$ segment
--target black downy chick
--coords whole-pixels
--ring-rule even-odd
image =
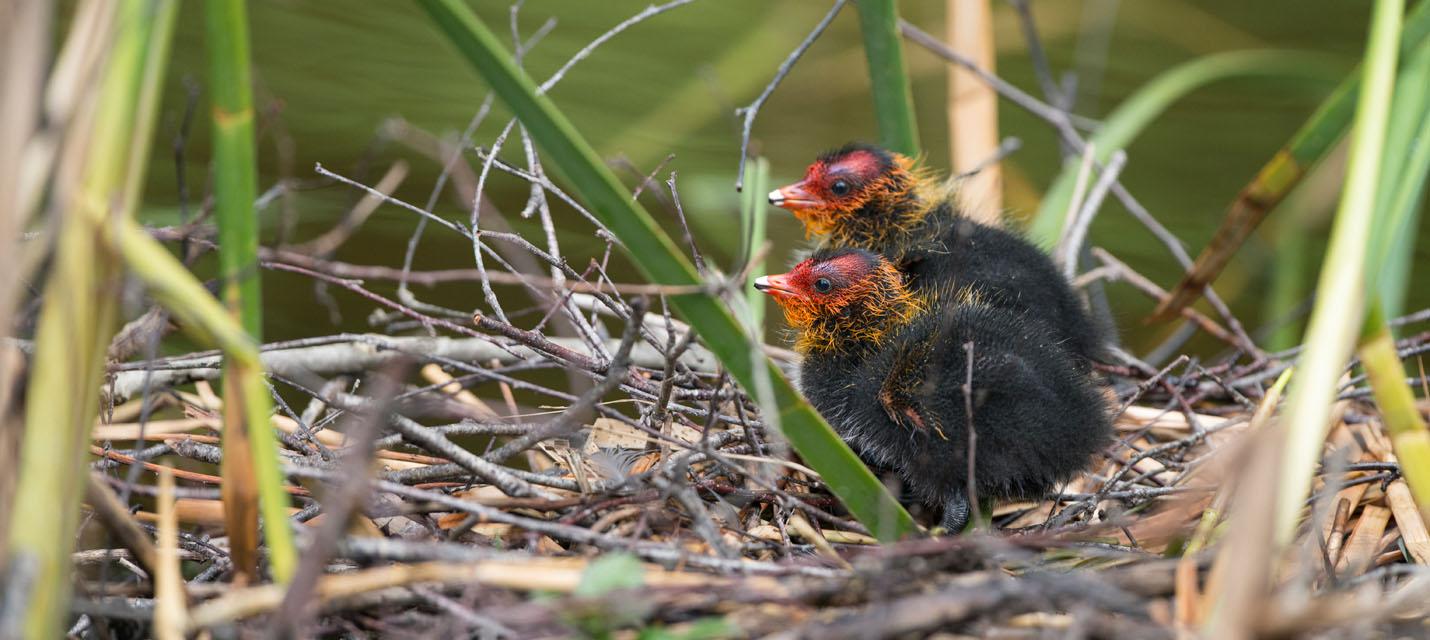
[[[770,203],[791,210],[804,223],[807,235],[820,237],[822,247],[857,247],[882,254],[909,278],[909,286],[917,292],[927,288],[972,288],[984,303],[1045,322],[1053,329],[1057,342],[1066,346],[1084,369],[1104,359],[1109,330],[1094,321],[1048,255],[1018,234],[974,221],[960,214],[950,189],[915,166],[913,159],[872,145],[852,144],[824,154],[808,167],[803,180],[770,192]]]
[[[952,534],[961,531],[968,521],[968,432],[975,432],[973,477],[979,497],[1004,498],[1039,497],[1085,467],[1108,440],[1111,428],[1107,407],[1094,379],[1061,344],[1055,330],[1042,322],[984,302],[976,290],[937,288],[913,292],[903,285],[903,276],[882,256],[861,249],[820,250],[785,274],[759,278],[755,286],[775,298],[799,336],[795,346],[802,354],[800,389],[870,467],[895,471],[917,500],[943,510],[941,525]]]

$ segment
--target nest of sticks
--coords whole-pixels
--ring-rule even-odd
[[[1077,629],[1098,637],[1168,637],[1203,620],[1219,521],[1236,486],[1227,481],[1241,435],[1255,426],[1255,389],[1277,369],[1275,358],[1252,370],[1199,366],[1183,359],[1145,379],[1122,371],[1124,408],[1116,421],[1119,438],[1096,467],[1043,501],[999,505],[986,529],[959,538],[929,538],[881,547],[840,509],[814,472],[792,461],[761,423],[756,405],[714,373],[671,376],[672,362],[621,365],[619,345],[611,365],[587,370],[599,390],[623,370],[616,395],[644,404],[639,417],[605,410],[619,403],[587,404],[599,416],[588,422],[570,420],[580,396],[550,418],[522,418],[518,405],[492,407],[462,386],[492,379],[507,399],[523,384],[511,372],[535,360],[575,367],[531,342],[512,339],[495,342],[534,353],[504,365],[498,357],[479,365],[430,362],[402,384],[367,383],[385,396],[353,394],[344,376],[329,377],[301,413],[274,415],[289,477],[311,481],[291,487],[310,553],[327,557],[313,593],[315,629],[541,636],[655,625],[675,631],[720,627],[739,635],[854,637],[947,630],[976,634],[1040,635]],[[1384,611],[1388,593],[1403,601],[1402,585],[1430,555],[1430,542],[1364,391],[1349,385],[1337,410],[1310,519],[1298,542],[1306,557],[1280,590],[1305,594],[1268,603],[1260,627],[1273,636],[1317,629],[1416,628],[1415,610]],[[174,417],[147,420],[142,449],[113,446],[139,438],[142,399],[118,405],[95,433],[95,467],[107,488],[132,502],[98,515],[117,519],[158,493],[146,474],[133,483],[123,467],[191,467],[178,459],[217,464],[220,398],[200,379],[192,389],[154,390],[146,409]],[[271,587],[231,588],[217,475],[176,469],[181,484],[168,495],[182,528],[178,553],[197,573],[188,583],[193,628],[232,625],[263,629],[286,602]],[[151,584],[134,550],[97,544],[74,555],[95,579],[84,584],[76,607],[91,620],[152,616]],[[292,351],[343,347],[417,367],[416,348],[369,337]],[[347,528],[323,538],[316,515],[351,513]],[[451,442],[458,436],[487,436],[488,448],[478,454]],[[346,429],[384,409],[389,412],[381,425]],[[132,517],[149,529],[158,516],[141,506]],[[1430,338],[1423,333],[1401,344],[1420,351]],[[437,425],[439,415],[463,418]]]
[[[1211,562],[1225,529],[1220,518],[1235,495],[1239,443],[1267,421],[1266,390],[1296,353],[1247,352],[1232,323],[1197,315],[1190,321],[1229,341],[1225,358],[1205,364],[1184,356],[1157,370],[1130,357],[1101,371],[1117,388],[1117,439],[1091,469],[1042,501],[999,505],[975,533],[880,546],[764,423],[759,405],[732,383],[684,325],[663,309],[660,287],[613,283],[595,259],[580,273],[565,263],[552,235],[544,249],[511,232],[482,232],[479,249],[503,267],[429,273],[347,263],[293,249],[266,251],[266,268],[301,273],[325,289],[342,289],[371,302],[376,330],[267,345],[263,354],[274,388],[307,397],[305,406],[282,402],[273,420],[302,533],[309,592],[296,602],[271,586],[235,588],[223,525],[218,439],[223,401],[210,384],[221,371],[218,353],[135,359],[114,366],[106,390],[111,403],[94,434],[90,511],[111,531],[154,528],[164,504],[181,527],[177,555],[187,563],[188,629],[298,625],[310,632],[473,633],[531,637],[657,628],[670,633],[859,638],[947,630],[973,634],[1167,637],[1202,624],[1220,576]],[[1430,555],[1430,538],[1416,512],[1362,381],[1347,377],[1300,542],[1305,557],[1276,590],[1290,595],[1263,603],[1256,627],[1270,634],[1408,626],[1407,581]],[[75,557],[84,577],[75,603],[81,626],[153,616],[152,546],[90,529]],[[509,282],[525,283],[537,313],[470,313],[420,302],[405,285],[479,280],[488,293]],[[1430,332],[1409,330],[1430,313],[1404,319],[1403,358],[1430,349]],[[1099,278],[1138,283],[1130,268],[1100,250]],[[154,339],[164,327],[140,317],[115,344]],[[208,230],[193,225],[154,233],[204,246]],[[171,468],[179,485],[157,488],[148,472]],[[793,353],[769,346],[770,354],[793,369]],[[517,254],[540,264],[535,272],[519,270]],[[391,296],[372,283],[399,280]],[[673,207],[679,195],[672,177],[666,197]],[[712,270],[712,289],[729,286]]]
[[[1245,442],[1275,416],[1266,391],[1297,353],[1262,352],[1213,293],[1213,315],[1184,311],[1188,325],[1226,343],[1224,354],[1205,362],[1183,356],[1159,368],[1130,357],[1101,369],[1117,390],[1117,439],[1089,471],[1040,501],[998,505],[971,534],[877,545],[763,419],[762,411],[662,303],[673,288],[615,282],[607,272],[618,240],[548,177],[524,135],[526,167],[496,159],[514,125],[484,149],[468,152],[485,107],[461,137],[441,138],[395,120],[381,134],[442,166],[440,182],[425,205],[392,198],[408,169],[401,160],[381,175],[355,179],[318,167],[323,180],[352,186],[361,199],[334,229],[307,242],[263,250],[263,268],[310,278],[319,302],[346,295],[370,304],[372,332],[315,337],[264,346],[264,362],[280,409],[272,418],[304,553],[294,589],[239,584],[223,527],[220,432],[224,399],[212,386],[222,369],[218,353],[150,357],[171,326],[157,309],[131,322],[114,342],[105,411],[94,430],[92,478],[77,562],[76,635],[102,628],[145,635],[159,600],[153,580],[168,557],[184,562],[182,629],[339,635],[554,637],[576,634],[654,637],[884,637],[946,632],[997,637],[1171,637],[1203,625],[1234,578],[1215,559],[1236,525],[1223,517],[1236,498]],[[1430,544],[1362,380],[1347,376],[1303,526],[1269,593],[1239,604],[1263,635],[1423,633]],[[384,203],[414,215],[417,227],[401,267],[337,261],[333,255]],[[474,267],[426,271],[409,266],[425,227],[470,241]],[[626,164],[634,192],[686,226],[675,172],[638,171]],[[1134,287],[1156,301],[1167,293],[1109,253],[1093,247],[1096,264],[1075,283]],[[581,261],[562,253],[552,208],[591,227],[605,248]],[[737,303],[744,273],[727,276],[708,265],[687,228],[683,240],[713,292]],[[202,218],[152,233],[198,253],[212,248],[213,231]],[[489,177],[512,176],[530,187],[525,205],[481,199]],[[480,284],[483,312],[438,306],[429,291]],[[1424,313],[1402,319],[1401,357],[1414,358],[1430,347]],[[515,204],[541,224],[533,238],[513,231],[499,206]],[[1117,195],[1185,263],[1177,241],[1121,189]],[[431,213],[444,195],[477,213],[464,225]],[[177,547],[156,549],[150,541],[165,522],[178,524]],[[795,355],[771,345],[766,352],[793,371]],[[178,483],[155,483],[160,468]]]

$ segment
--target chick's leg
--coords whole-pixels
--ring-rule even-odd
[[[944,511],[940,525],[951,535],[956,535],[962,532],[968,523],[971,511],[971,506],[967,496],[963,491],[958,491],[945,502]]]

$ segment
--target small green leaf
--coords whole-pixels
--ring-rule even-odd
[[[717,640],[723,638],[741,637],[741,628],[726,618],[707,617],[693,621],[677,629],[662,626],[658,627],[649,627],[641,630],[638,637],[642,640]]]
[[[574,591],[574,595],[582,597],[599,597],[615,590],[639,588],[644,582],[644,566],[635,556],[625,553],[614,553],[597,558],[583,572],[580,583]]]

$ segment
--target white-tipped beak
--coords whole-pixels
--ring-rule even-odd
[[[759,291],[778,298],[791,297],[797,297],[795,293],[789,285],[787,278],[787,274],[772,275],[762,276],[755,279],[752,284],[755,289]]]
[[[820,207],[827,204],[823,199],[811,193],[806,187],[805,182],[801,181],[771,191],[768,197],[770,203],[775,206],[798,212],[802,210]]]

